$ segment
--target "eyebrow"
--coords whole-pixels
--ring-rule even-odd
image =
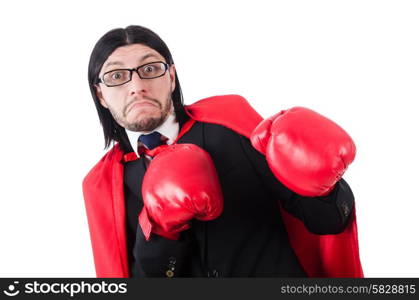
[[[105,69],[109,67],[110,66],[117,65],[122,66],[123,64],[122,62],[118,61],[111,61],[107,63],[106,63],[103,69]],[[146,54],[139,59],[139,62],[143,61],[148,58],[152,57],[159,58],[154,54],[152,53],[148,53]]]

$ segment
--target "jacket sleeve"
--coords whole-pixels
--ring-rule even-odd
[[[294,216],[301,220],[309,231],[315,234],[337,234],[343,232],[352,213],[354,204],[354,196],[348,184],[343,178],[337,182],[331,193],[326,196],[316,197],[307,197],[299,195],[285,187],[272,173],[264,156],[255,149],[254,149],[249,140],[245,136],[240,136],[241,143],[244,151],[249,160],[260,177],[263,183],[270,192],[274,198],[279,200],[282,208]]]

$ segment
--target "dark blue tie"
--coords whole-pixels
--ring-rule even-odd
[[[145,145],[149,150],[151,150],[160,145],[164,143],[163,142],[161,139],[161,134],[158,132],[156,131],[149,134],[143,134],[139,136],[138,141]]]

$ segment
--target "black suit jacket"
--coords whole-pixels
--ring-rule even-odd
[[[247,138],[221,125],[197,122],[178,142],[195,144],[206,150],[211,156],[218,174],[224,197],[224,210],[220,217],[211,221],[202,221],[192,220],[190,229],[182,233],[178,241],[173,241],[153,234],[150,241],[146,242],[138,223],[138,215],[142,208],[141,185],[146,168],[143,159],[138,159],[125,165],[124,177],[127,214],[127,230],[131,275],[135,277],[161,277],[165,276],[190,277],[240,277],[244,276],[273,277],[278,276],[283,277],[306,276],[292,249],[277,205],[282,205],[284,209],[304,222],[309,231],[318,234],[335,234],[344,231],[353,207],[354,197],[348,184],[342,179],[336,184],[334,190],[326,197],[303,197],[289,190],[276,179],[270,170],[264,156],[254,149]]]

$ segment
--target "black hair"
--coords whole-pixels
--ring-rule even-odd
[[[105,149],[109,147],[113,141],[118,142],[122,144],[127,143],[128,140],[125,129],[116,122],[108,109],[102,106],[96,94],[95,84],[97,84],[99,73],[104,63],[111,54],[119,47],[134,44],[143,44],[153,49],[165,58],[166,62],[170,65],[174,64],[172,56],[165,42],[155,33],[149,29],[141,26],[133,25],[124,28],[118,28],[111,30],[99,39],[94,48],[91,54],[88,69],[88,80],[91,92],[99,117],[103,129],[105,141]],[[183,123],[187,117],[184,109],[182,92],[177,73],[175,73],[175,88],[172,94],[172,99],[177,122]]]

